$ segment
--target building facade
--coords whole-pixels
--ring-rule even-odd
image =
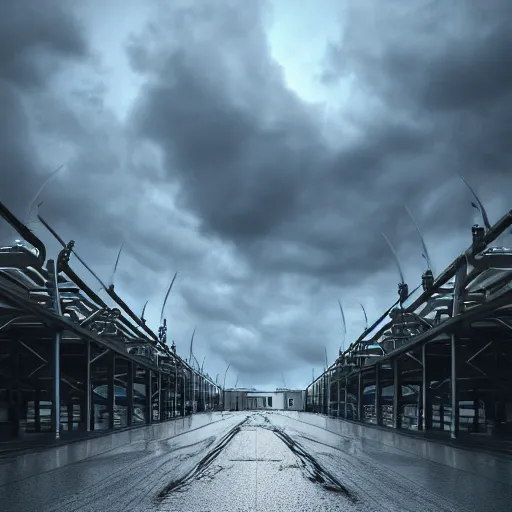
[[[304,410],[304,400],[305,392],[301,390],[295,390],[281,389],[274,391],[262,391],[242,389],[228,389],[224,391],[224,410],[230,411],[249,410],[292,410],[299,411]]]

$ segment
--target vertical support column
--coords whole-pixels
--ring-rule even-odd
[[[358,374],[358,384],[357,397],[358,421],[364,421],[364,399],[363,401],[364,395],[364,379],[363,372],[360,370]]]
[[[105,356],[108,358],[107,365],[107,393],[108,423],[108,428],[113,430],[114,426],[114,420],[115,398],[115,354],[112,350]]]
[[[127,401],[127,425],[131,426],[133,423],[134,399],[133,401],[134,379],[135,374],[134,369],[134,363],[132,360],[128,360],[127,363],[126,391]]]
[[[57,331],[54,336],[52,366],[52,376],[53,380],[52,399],[53,404],[52,411],[52,429],[56,439],[60,438],[60,360],[61,331]],[[54,260],[48,260],[46,268],[49,280],[45,283],[52,301],[52,306],[55,313],[61,317],[61,309],[60,296],[58,288],[58,275],[57,266]]]
[[[339,419],[340,415],[341,402],[340,389],[340,383],[341,379],[339,366],[336,367],[337,385],[337,416]]]
[[[177,402],[178,382],[178,371],[177,362],[175,365],[175,382],[174,391],[173,410],[173,416],[174,418],[177,414]]]
[[[68,432],[73,430],[74,416],[74,405],[71,399],[69,399],[66,405],[67,407],[67,428]]]
[[[394,428],[399,429],[401,428],[401,417],[400,413],[401,395],[402,387],[401,382],[400,367],[399,363],[398,358],[393,361],[394,383],[393,408],[393,424]]]
[[[478,433],[479,429],[479,406],[478,389],[475,389],[473,393],[473,407],[474,411],[473,424],[473,433]]]
[[[457,341],[458,335],[452,332],[451,339],[451,375],[450,379],[451,391],[451,411],[450,436],[453,440],[458,436],[459,430],[459,405],[457,383]],[[453,298],[452,319],[459,315],[464,281],[467,275],[467,260],[465,257],[458,261],[458,266],[456,271]]]
[[[52,397],[53,406],[52,409],[52,430],[56,439],[60,439],[60,355],[61,335],[60,331],[55,333],[53,346],[52,369],[52,382],[53,380]]]
[[[152,422],[152,378],[150,369],[146,368],[145,371],[145,375],[146,405],[146,423],[149,424]]]
[[[451,393],[450,436],[452,439],[456,439],[459,432],[459,408],[457,382],[457,336],[454,334],[451,335],[451,376],[450,380],[451,388]]]
[[[190,397],[191,405],[191,415],[194,411],[194,405],[196,397],[195,392],[195,373],[192,369],[190,378],[191,386],[191,393]]]
[[[39,386],[40,386],[39,381],[39,379],[36,379],[37,384],[36,385],[34,400],[34,412],[35,428],[35,432],[40,434],[41,430],[41,423],[40,408],[41,394]]]
[[[159,371],[158,376],[158,391],[159,405],[158,407],[159,411],[159,416],[158,418],[161,423],[164,419],[164,413],[165,403],[164,405],[165,397],[165,392],[163,388],[163,384],[164,380],[161,371]]]
[[[374,402],[375,412],[376,424],[380,426],[382,425],[382,416],[381,397],[381,393],[380,370],[380,365],[376,363],[375,368],[375,398]]]
[[[326,384],[327,388],[326,393],[326,413],[329,417],[331,414],[331,372],[328,368],[326,371]]]
[[[186,393],[185,388],[186,390],[186,380],[185,371],[183,374],[183,387],[181,401],[181,416],[184,417],[185,415],[185,409]]]
[[[421,426],[423,431],[429,431],[432,427],[432,406],[430,396],[430,379],[429,375],[428,352],[428,345],[424,344],[422,347],[422,362],[423,366],[422,371],[422,422]]]
[[[202,403],[202,411],[206,411],[206,381],[203,376],[202,379],[202,396],[203,394]]]
[[[344,405],[344,416],[346,420],[348,417],[348,376],[346,376],[345,381],[345,385],[344,396],[345,400]]]
[[[12,365],[14,381],[14,389],[9,394],[9,406],[10,410],[9,415],[9,420],[11,424],[11,436],[16,439],[20,433],[21,400],[20,385],[20,350],[18,340],[12,345]]]
[[[92,386],[91,379],[91,343],[87,340],[85,343],[85,361],[86,365],[85,369],[84,388],[85,395],[84,398],[84,417],[85,429],[88,433],[91,429],[91,390]]]

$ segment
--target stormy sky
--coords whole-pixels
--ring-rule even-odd
[[[343,339],[337,298],[343,303],[347,321],[346,346],[365,328],[360,302],[364,304],[371,322],[396,299],[399,275],[382,231],[395,246],[411,289],[419,284],[424,265],[420,240],[403,207],[407,204],[423,232],[437,273],[470,244],[470,226],[479,219],[459,172],[474,186],[494,223],[511,207],[512,7],[510,0],[336,0],[193,0],[153,1],[3,0],[0,6],[0,198],[43,239],[55,256],[57,248],[29,208],[34,195],[56,167],[64,166],[41,194],[39,212],[66,240],[75,239],[77,251],[101,277],[109,282],[119,247],[125,242],[115,279],[116,290],[137,313],[148,299],[147,321],[156,331],[165,290],[176,270],[179,274],[166,309],[170,339],[175,339],[179,352],[187,358],[190,335],[196,326],[195,355],[213,377],[232,364],[225,384],[269,388],[278,386],[303,387],[324,367],[324,346],[332,362]],[[15,236],[2,224],[1,243],[9,243]],[[101,287],[72,260],[73,265],[95,289]]]

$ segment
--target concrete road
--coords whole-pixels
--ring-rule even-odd
[[[477,475],[436,464],[395,449],[386,448],[369,441],[341,436],[276,413],[239,413],[225,416],[222,421],[167,439],[137,443],[45,473],[29,477],[0,487],[0,510],[11,512],[116,512],[140,511],[227,512],[258,511],[437,512],[503,512],[511,510],[512,487]]]

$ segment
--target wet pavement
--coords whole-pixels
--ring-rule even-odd
[[[180,435],[156,441],[142,441],[57,469],[19,480],[0,487],[0,510],[11,512],[116,512],[120,511],[161,512],[330,511],[365,512],[443,512],[447,511],[498,512],[511,510],[512,487],[484,477],[424,460],[411,454],[370,441],[336,434],[276,413],[244,413],[225,415],[223,420]]]

